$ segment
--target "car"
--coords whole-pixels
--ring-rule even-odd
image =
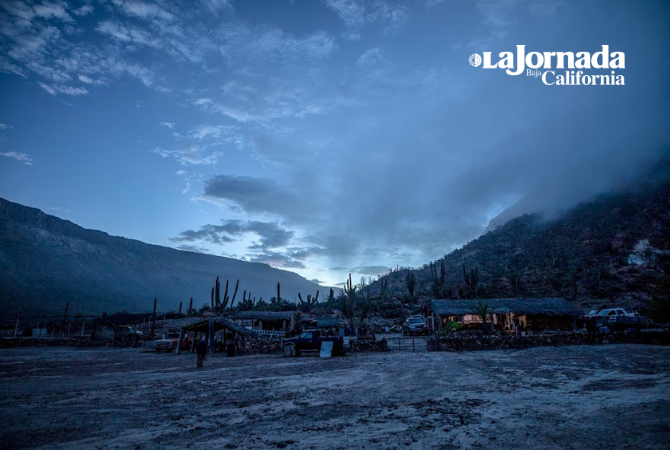
[[[633,317],[639,317],[639,314],[632,312],[630,312],[622,308],[607,308],[609,309],[594,310],[590,312],[586,315],[587,318],[594,317],[598,318],[603,317],[614,317],[618,316]]]
[[[428,327],[423,317],[419,316],[409,316],[403,324],[402,331],[404,335],[413,335],[417,334],[422,335],[427,335],[429,332]]]
[[[179,333],[166,333],[163,338],[155,341],[154,342],[156,352],[167,351],[171,352],[175,350],[179,339]],[[185,336],[181,344],[181,349],[184,350],[188,348],[188,335]]]
[[[145,334],[142,331],[136,330],[131,326],[129,325],[122,325],[124,326],[119,326],[117,330],[117,335],[121,337],[126,337],[138,335],[136,336],[141,337]]]
[[[282,340],[282,347],[285,357],[299,356],[304,353],[312,352],[317,353],[321,350],[321,346],[323,342],[333,342],[332,356],[345,356],[344,338],[343,337],[325,333],[320,330],[312,329],[304,332],[297,337]]]

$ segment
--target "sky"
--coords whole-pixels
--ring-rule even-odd
[[[350,0],[46,1],[0,1],[0,196],[90,228],[158,245],[264,263],[295,272],[325,285],[338,285],[347,277],[376,276],[395,266],[415,267],[436,259],[482,234],[491,220],[515,203],[530,211],[570,206],[633,176],[670,143],[669,31],[670,7],[665,1],[477,0]],[[557,86],[544,84],[542,78],[470,65],[471,55],[490,52],[494,64],[502,51],[516,53],[519,44],[528,52],[601,52],[603,47],[625,54],[624,68],[582,69],[586,75],[623,75],[624,85]],[[553,63],[551,76],[565,74]]]

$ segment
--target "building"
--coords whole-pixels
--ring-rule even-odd
[[[450,322],[454,321],[462,326],[481,327],[482,319],[474,312],[480,303],[489,305],[489,310],[494,312],[487,317],[487,323],[493,323],[494,327],[501,330],[520,331],[530,330],[537,331],[546,329],[567,330],[574,329],[576,318],[583,314],[569,302],[562,298],[497,298],[493,299],[469,300],[432,300],[426,314],[427,321],[432,330],[436,330]]]
[[[299,321],[299,313],[296,311],[242,311],[228,318],[237,324],[257,331],[280,331],[286,333],[294,330]]]

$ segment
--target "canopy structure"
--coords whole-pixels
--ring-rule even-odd
[[[190,332],[197,332],[204,333],[208,336],[209,350],[210,354],[214,352],[214,334],[218,331],[225,330],[237,334],[246,338],[256,338],[258,337],[257,333],[239,325],[223,317],[212,317],[214,318],[204,319],[182,327],[180,331],[179,343],[183,341],[185,333]],[[174,354],[180,354],[180,346],[178,345]]]
[[[248,324],[256,330],[262,331],[265,330],[274,330],[286,332],[293,331],[298,323],[299,313],[296,311],[242,311],[230,317],[230,319],[243,324]]]

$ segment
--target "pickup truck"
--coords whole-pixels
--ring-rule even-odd
[[[322,342],[333,341],[333,347],[332,356],[343,356],[345,353],[343,337],[323,334],[320,330],[307,330],[297,337],[282,340],[282,347],[285,357],[299,356],[303,353],[312,352],[320,352]]]
[[[170,352],[176,349],[179,338],[179,333],[166,333],[163,338],[155,341],[154,342],[156,352],[166,351]],[[187,334],[183,340],[181,345],[181,349],[184,350],[188,349],[189,343]]]

